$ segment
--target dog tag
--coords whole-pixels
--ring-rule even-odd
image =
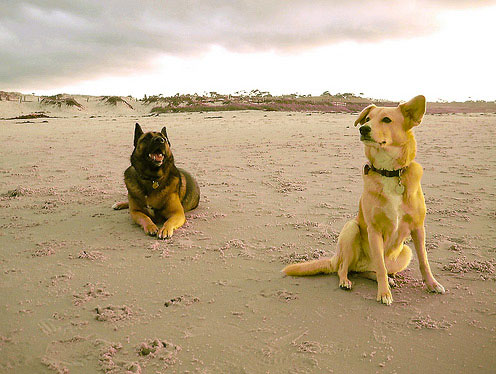
[[[159,183],[157,181],[153,181],[152,187],[153,189],[157,189],[159,187]]]
[[[403,194],[405,190],[405,188],[402,184],[398,184],[395,189],[395,191],[399,194]]]

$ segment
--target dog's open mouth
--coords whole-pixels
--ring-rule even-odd
[[[160,153],[151,153],[148,155],[151,160],[155,163],[159,165],[162,164],[162,163],[164,159],[164,154]]]

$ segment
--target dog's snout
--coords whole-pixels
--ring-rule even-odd
[[[359,129],[360,133],[362,136],[366,136],[370,134],[371,130],[371,127],[367,125],[363,126],[362,125]]]

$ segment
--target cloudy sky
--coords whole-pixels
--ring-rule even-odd
[[[494,48],[496,29],[496,0],[262,0],[94,0],[76,1],[46,0],[42,1],[0,0],[0,90],[42,94],[70,93],[142,96],[148,94],[202,93],[213,91],[229,94],[239,90],[261,89],[275,94],[290,93],[313,94],[345,92],[362,93],[368,97],[404,100],[422,92],[432,101],[437,99],[456,100],[477,99],[496,100],[496,82]]]

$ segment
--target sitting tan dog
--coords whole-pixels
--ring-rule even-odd
[[[412,129],[420,124],[426,110],[426,101],[424,96],[418,96],[396,107],[377,107],[371,104],[361,112],[354,125],[361,125],[359,130],[369,164],[365,165],[363,178],[364,188],[359,205],[358,217],[346,223],[339,236],[337,254],[330,258],[290,265],[283,269],[284,274],[297,276],[338,272],[340,288],[351,289],[352,284],[348,277],[348,272],[358,272],[369,278],[377,280],[378,286],[377,300],[389,306],[393,300],[390,288],[395,282],[387,276],[404,270],[410,262],[413,251],[403,242],[411,235],[418,257],[421,273],[428,290],[432,292],[445,293],[444,287],[433,277],[428,261],[425,246],[425,232],[424,223],[426,208],[420,182],[423,172],[421,165],[414,161],[416,153],[416,143]]]

